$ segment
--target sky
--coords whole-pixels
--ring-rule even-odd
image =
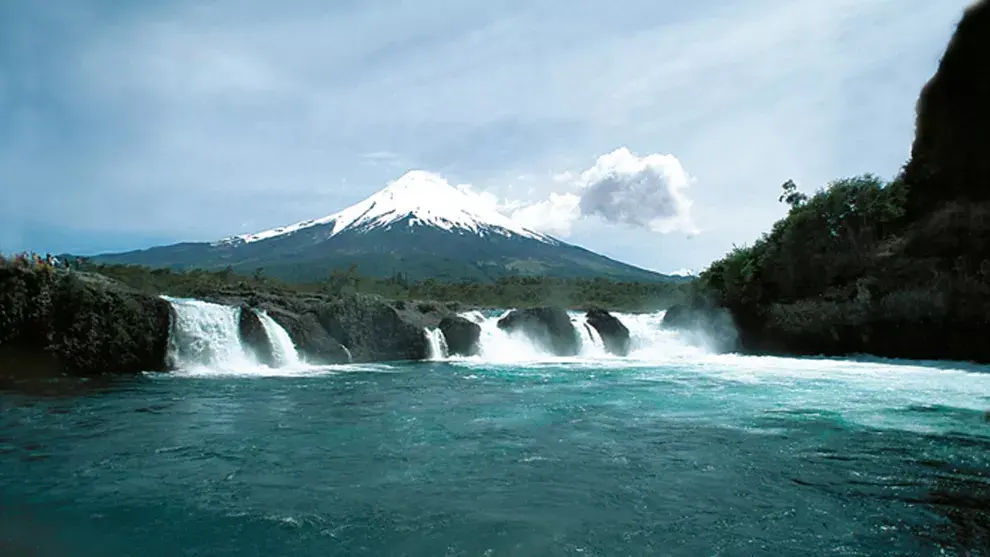
[[[702,269],[734,246],[750,243],[786,213],[777,199],[781,183],[791,179],[810,192],[837,178],[868,172],[891,178],[909,156],[917,94],[932,74],[967,1],[960,0],[699,0],[691,2],[668,0],[359,0],[270,2],[266,0],[123,2],[108,0],[0,0],[0,251],[100,253],[182,241],[214,240],[327,215],[363,199],[410,170],[426,170],[496,203],[501,211],[529,226],[606,255],[661,272]]]

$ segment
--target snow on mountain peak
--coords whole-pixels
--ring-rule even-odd
[[[557,243],[554,239],[524,227],[462,191],[452,186],[440,176],[429,172],[416,170],[408,172],[378,192],[356,204],[332,215],[258,233],[238,236],[229,240],[239,240],[249,243],[281,236],[319,225],[334,224],[328,238],[348,230],[367,230],[386,227],[407,218],[409,225],[427,225],[450,231],[457,229],[469,231],[483,237],[487,233],[494,233],[506,236],[517,235],[548,243]]]

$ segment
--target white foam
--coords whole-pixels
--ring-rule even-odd
[[[260,365],[253,355],[242,344],[239,337],[239,325],[240,309],[191,299],[164,298],[172,304],[175,314],[170,333],[168,357],[172,366],[180,370],[198,369],[229,368],[239,369],[254,368]]]
[[[259,312],[259,317],[272,344],[276,364],[274,368],[261,364],[254,354],[242,344],[239,332],[240,309],[198,300],[163,297],[173,306],[175,315],[170,331],[168,359],[174,375],[188,377],[259,377],[320,375],[341,371],[337,366],[311,366],[301,361],[288,333],[265,313]]]
[[[272,346],[273,354],[277,367],[298,367],[303,363],[293,342],[288,332],[265,312],[260,310],[257,313]]]
[[[429,342],[429,359],[434,361],[446,359],[449,354],[448,346],[445,337],[440,329],[426,329],[425,333]]]
[[[573,312],[569,314],[572,323],[580,338],[580,356],[590,358],[604,358],[610,356],[605,348],[604,341],[597,329],[592,326],[588,323],[586,313],[580,312]]]

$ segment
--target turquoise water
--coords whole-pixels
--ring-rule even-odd
[[[700,356],[667,361],[582,360],[503,365],[470,361],[310,370],[304,373],[147,376],[97,382],[0,382],[0,555],[88,556],[265,555],[469,556],[758,555],[990,555],[990,422],[990,374],[983,368],[928,364]]]

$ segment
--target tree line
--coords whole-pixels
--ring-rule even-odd
[[[583,279],[523,276],[503,277],[491,283],[442,281],[436,279],[412,280],[400,270],[385,278],[362,275],[356,265],[332,271],[324,280],[308,282],[290,282],[266,275],[262,268],[249,275],[239,274],[229,267],[220,271],[189,270],[97,263],[87,261],[78,266],[81,271],[100,274],[147,293],[194,297],[212,295],[225,290],[249,290],[288,294],[313,294],[331,296],[358,294],[376,295],[390,300],[456,302],[466,306],[500,308],[551,305],[572,308],[599,307],[621,311],[651,311],[660,310],[685,300],[690,288],[688,280],[654,283],[618,282],[602,278]]]

